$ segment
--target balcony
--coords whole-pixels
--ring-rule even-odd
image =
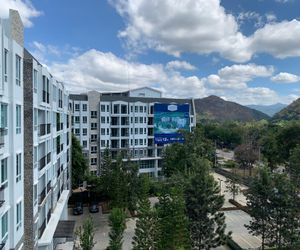
[[[0,148],[4,147],[5,143],[5,135],[7,135],[7,129],[5,128],[0,128]]]
[[[51,132],[51,124],[49,123],[47,124],[40,124],[39,126],[39,130],[38,134],[39,136],[43,136],[47,134],[50,134]]]
[[[39,170],[42,170],[49,162],[50,164],[51,158],[51,152],[48,153],[48,154],[43,157],[39,160]]]
[[[40,239],[43,234],[44,230],[45,232],[46,224],[46,220],[44,220],[44,221],[38,230],[38,238]]]
[[[59,131],[63,129],[63,123],[57,123],[56,126],[56,130]]]
[[[47,223],[48,223],[51,217],[51,211],[50,208],[47,214]]]
[[[47,184],[47,193],[49,193],[51,189],[51,179]]]
[[[44,190],[39,194],[39,200],[38,198],[39,202],[39,205],[41,205],[44,200],[46,196],[46,188],[42,189]]]

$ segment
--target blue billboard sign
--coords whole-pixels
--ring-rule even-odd
[[[189,104],[179,104],[181,105],[173,104],[154,104],[154,138],[156,144],[166,144],[178,142],[180,143],[184,142],[184,138],[179,132],[179,130],[184,130],[189,131],[190,127]]]

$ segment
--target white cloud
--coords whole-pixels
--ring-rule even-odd
[[[284,72],[280,72],[280,73],[272,77],[271,79],[273,82],[282,83],[295,83],[300,81],[300,77],[296,75],[290,73]]]
[[[198,69],[195,66],[185,61],[173,60],[175,61],[171,61],[167,63],[166,68],[169,69],[180,69],[189,70],[193,70]]]
[[[217,75],[213,74],[207,77],[207,83],[211,85],[212,87],[222,89],[243,89],[247,88],[247,83],[255,78],[260,77],[267,77],[272,75],[274,70],[272,66],[268,66],[268,67],[260,65],[252,64],[242,65],[241,64],[237,65],[227,66],[219,70]]]
[[[0,17],[5,18],[7,18],[9,14],[9,9],[13,9],[18,10],[19,13],[21,17],[23,23],[25,27],[32,27],[33,25],[32,21],[31,20],[32,18],[40,16],[42,12],[35,9],[35,8],[29,0],[1,0],[0,9]]]
[[[150,1],[146,0],[109,0],[127,22],[127,27],[119,33],[119,36],[124,39],[129,48],[139,50],[145,48],[152,48],[178,57],[183,52],[189,52],[203,54],[208,54],[213,52],[217,52],[226,58],[236,61],[243,61],[251,59],[251,53],[247,51],[248,43],[247,39],[237,30],[239,28],[234,16],[226,13],[219,0],[180,0],[182,1],[167,0],[163,1],[157,0]]]
[[[292,0],[275,0],[276,2],[285,4],[286,3],[294,1]]]
[[[242,13],[236,18],[232,15],[227,13],[221,5],[220,0],[183,0],[179,1],[169,0],[162,1],[158,0],[110,0],[111,3],[125,20],[126,28],[119,32],[119,37],[123,39],[130,51],[134,51],[138,53],[146,49],[153,49],[167,53],[179,57],[183,52],[197,53],[203,55],[214,53],[218,53],[221,57],[237,62],[244,62],[248,61],[257,53],[268,53],[278,58],[282,58],[300,56],[300,22],[296,20],[276,22],[276,16],[271,13],[261,16],[255,12],[248,12]],[[248,18],[256,20],[256,26],[260,28],[256,30],[253,34],[247,37],[239,29],[238,21],[241,22]]]
[[[253,20],[254,22],[254,26],[257,27],[262,27],[264,24],[264,17],[259,14],[259,13],[253,11],[249,11],[247,12],[240,12],[237,17],[237,22],[241,25],[245,23],[245,21]]]

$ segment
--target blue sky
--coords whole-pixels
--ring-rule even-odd
[[[0,17],[6,17],[9,8],[18,8],[25,26],[25,45],[43,64],[47,65],[54,76],[64,81],[71,92],[80,92],[93,89],[101,91],[116,91],[145,86],[153,87],[162,91],[166,97],[202,97],[214,94],[242,104],[270,104],[280,102],[289,103],[300,96],[300,1],[294,0],[145,0],[16,0],[0,0]]]

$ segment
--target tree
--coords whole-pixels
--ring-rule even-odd
[[[230,180],[229,177],[226,181],[226,192],[230,192],[228,193],[232,194],[232,199],[235,200],[236,196],[239,194],[240,190],[238,179],[238,178],[235,174]]]
[[[136,222],[135,235],[134,234],[132,245],[133,243],[133,250],[153,250],[158,248],[156,248],[157,240],[157,215],[156,211],[152,208],[151,207],[150,202],[147,196],[145,196],[139,200],[138,205],[138,218]]]
[[[81,250],[92,250],[96,242],[94,242],[94,234],[95,236],[94,230],[94,226],[91,217],[89,217],[84,221],[83,226],[80,226],[75,233],[79,238]]]
[[[299,188],[300,188],[300,144],[299,144],[291,151],[291,155],[289,158],[288,167],[288,171],[290,175],[291,179],[296,187]]]
[[[159,227],[159,236],[158,245],[157,249],[164,249],[168,250],[179,249],[191,249],[191,245],[188,228],[188,220],[185,213],[185,204],[182,187],[180,185],[172,186],[166,185],[163,190],[164,190],[163,194],[159,198],[159,203],[157,204],[157,208],[159,220],[158,223]]]
[[[126,227],[126,217],[125,213],[123,209],[117,208],[113,208],[109,217],[109,225],[111,229],[110,230],[109,236],[110,240],[109,245],[106,250],[122,250],[122,246],[123,240],[122,242],[123,237],[123,233]]]
[[[247,202],[248,212],[252,218],[249,225],[245,225],[251,234],[262,237],[262,243],[261,248],[264,250],[266,245],[269,238],[268,232],[269,232],[270,213],[271,205],[269,201],[269,196],[271,192],[272,188],[272,183],[271,176],[269,172],[266,168],[260,169],[260,171],[258,176],[254,178],[253,182],[249,188],[247,195]]]
[[[126,163],[127,182],[127,186],[128,194],[127,193],[128,207],[129,211],[132,213],[137,209],[137,205],[139,194],[141,191],[141,183],[143,180],[138,176],[139,168],[137,164],[133,163],[132,162],[129,158]]]
[[[82,148],[79,141],[77,139],[73,134],[72,136],[72,158],[71,156],[72,162],[72,186],[73,188],[77,188],[84,180],[84,178],[85,174],[88,169],[87,163],[85,158],[82,152]]]
[[[252,176],[252,169],[254,164],[258,159],[258,150],[251,145],[253,144],[240,144],[234,151],[235,158],[242,168],[243,167],[245,171],[245,169],[249,169],[249,175]]]
[[[225,232],[226,226],[224,213],[220,212],[220,210],[224,203],[224,197],[220,195],[220,188],[218,184],[210,174],[209,171],[209,165],[200,159],[197,162],[199,166],[195,174],[191,179],[185,193],[187,214],[189,219],[189,227],[193,248],[194,249],[210,249],[225,244],[231,233],[227,234]]]

